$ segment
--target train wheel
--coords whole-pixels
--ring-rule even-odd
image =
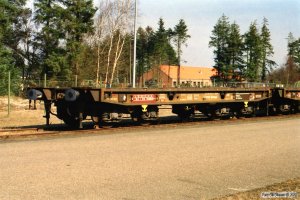
[[[75,107],[73,107],[69,105],[62,104],[57,106],[57,111],[58,117],[64,121],[64,123],[70,127],[74,128],[78,128],[79,127],[79,123],[80,121],[78,116],[79,116],[74,108]],[[86,117],[85,115],[84,119]]]
[[[228,120],[232,118],[233,114],[231,113],[230,113],[227,115],[221,116],[221,119],[224,120]]]
[[[187,121],[191,119],[195,112],[195,107],[193,106],[188,105],[182,106],[184,105],[181,105],[177,106],[173,106],[172,108],[172,112],[176,114],[177,114],[178,117],[183,121]]]
[[[239,119],[243,117],[242,110],[242,108],[240,107],[234,107],[236,108],[232,108],[232,117],[236,117],[234,118]]]
[[[216,113],[212,111],[210,112],[203,113],[205,114],[205,115],[208,119],[209,120],[213,120],[217,118]]]
[[[141,110],[135,109],[137,110],[134,110],[131,114],[132,121],[137,125],[141,124],[143,120],[142,114],[143,116],[143,114]]]
[[[64,123],[73,128],[78,128],[79,126],[79,119],[77,119],[71,116],[64,116],[64,118],[62,119],[64,122]]]
[[[180,120],[185,121],[189,121],[190,120],[192,116],[191,113],[180,112],[182,113],[178,113],[178,118],[179,116]]]
[[[98,124],[99,122],[99,117],[95,116],[92,116],[91,118],[94,124]]]

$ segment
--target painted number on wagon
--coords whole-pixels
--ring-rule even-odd
[[[156,102],[157,98],[158,97],[154,94],[135,94],[137,95],[132,95],[132,99],[131,97],[132,102],[138,103],[147,102]]]

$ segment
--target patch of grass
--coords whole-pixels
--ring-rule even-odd
[[[278,183],[268,186],[244,192],[240,192],[235,194],[227,195],[223,197],[212,199],[215,200],[249,200],[264,199],[262,198],[261,197],[261,193],[264,192],[295,192],[297,193],[297,197],[293,198],[268,198],[271,199],[281,200],[294,199],[300,199],[300,178],[296,178],[294,179],[288,180],[284,182]]]

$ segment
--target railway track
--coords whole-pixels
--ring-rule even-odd
[[[267,116],[251,117],[245,117],[237,119],[233,118],[226,120],[221,119],[213,120],[209,120],[201,116],[198,116],[190,120],[184,121],[175,116],[169,116],[163,117],[159,120],[146,122],[139,124],[133,122],[129,120],[126,120],[122,122],[105,124],[99,128],[92,123],[86,122],[84,128],[80,130],[75,129],[71,129],[64,125],[51,125],[51,127],[40,125],[33,127],[18,127],[6,128],[0,129],[0,140],[16,139],[21,138],[30,138],[46,136],[60,136],[92,134],[121,134],[125,132],[134,131],[142,131],[156,129],[160,129],[181,128],[197,126],[211,126],[226,125],[246,123],[261,121],[279,120],[293,118],[300,118],[300,113],[296,113],[298,114],[284,115]]]

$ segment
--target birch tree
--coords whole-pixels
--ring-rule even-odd
[[[115,0],[104,0],[100,2],[99,10],[100,14],[98,16],[96,21],[97,55],[97,76],[96,81],[100,80],[99,79],[100,63],[100,56],[102,51],[107,51],[106,59],[105,79],[105,83],[109,83],[109,85],[112,85],[119,60],[122,53],[127,33],[130,33],[132,27],[133,15],[133,4],[132,0],[125,0],[121,1]],[[104,41],[106,44],[102,45]]]
[[[108,27],[108,23],[107,19],[110,11],[111,9],[111,5],[110,1],[102,1],[101,3],[100,1],[99,9],[100,13],[97,17],[95,21],[95,33],[92,37],[92,46],[96,47],[97,51],[97,60],[96,79],[96,86],[100,85],[99,84],[100,74],[100,69],[101,55],[104,51],[107,46],[108,45],[103,46],[101,45],[105,39],[105,36],[108,35],[108,32],[106,27]]]

